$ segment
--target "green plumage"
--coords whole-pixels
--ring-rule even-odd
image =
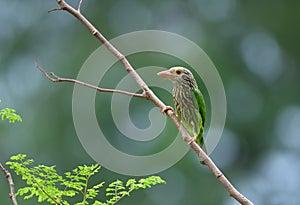
[[[206,118],[206,111],[205,102],[202,94],[198,88],[197,84],[194,78],[192,73],[187,69],[182,67],[173,67],[166,71],[158,73],[161,77],[168,78],[172,80],[174,85],[172,93],[176,110],[177,117],[182,123],[192,137],[196,137],[196,142],[200,145],[202,149],[206,152],[203,135],[204,135],[204,129]]]

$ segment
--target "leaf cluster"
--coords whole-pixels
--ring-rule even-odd
[[[24,180],[28,186],[18,189],[16,196],[22,196],[25,200],[36,196],[38,202],[42,202],[46,201],[51,204],[64,205],[70,205],[68,201],[71,197],[80,196],[81,200],[74,205],[84,205],[88,204],[99,205],[111,205],[115,204],[125,197],[130,195],[131,192],[135,190],[149,188],[157,184],[167,183],[158,176],[152,176],[140,179],[137,182],[136,179],[130,179],[125,183],[118,179],[110,183],[106,189],[106,195],[108,199],[104,203],[96,199],[101,187],[103,187],[105,182],[100,182],[90,187],[89,181],[92,176],[99,172],[101,167],[97,164],[88,166],[87,165],[79,166],[69,172],[67,172],[62,176],[57,173],[55,166],[51,166],[39,165],[35,166],[31,165],[35,162],[31,159],[26,159],[26,154],[20,154],[10,157],[11,161],[6,162],[15,173],[22,176],[22,180]]]
[[[17,114],[16,115],[16,110],[9,108],[5,108],[0,110],[0,115],[2,120],[7,120],[10,122],[8,123],[13,123],[17,121],[21,122],[22,120],[21,116]],[[1,103],[1,99],[0,101]]]
[[[111,205],[115,204],[119,201],[125,196],[129,196],[131,192],[135,190],[149,188],[157,184],[165,184],[166,182],[158,176],[150,176],[150,177],[139,179],[141,180],[136,181],[136,179],[130,179],[124,184],[121,180],[117,180],[111,183],[107,189],[106,187],[106,196],[111,198],[105,202],[107,203],[101,203],[100,201],[99,205]]]

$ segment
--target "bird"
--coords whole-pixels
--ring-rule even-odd
[[[199,89],[195,79],[191,71],[186,68],[178,66],[174,66],[167,70],[156,73],[159,77],[170,79],[173,83],[173,87],[172,94],[176,111],[175,112],[177,117],[188,132],[192,138],[188,141],[189,144],[194,141],[199,144],[203,151],[207,153],[206,147],[204,141],[204,130],[206,119],[206,109],[204,97]],[[170,109],[173,110],[173,108],[167,105],[161,112],[165,112]]]

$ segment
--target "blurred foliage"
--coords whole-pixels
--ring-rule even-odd
[[[64,177],[57,173],[55,166],[48,166],[42,165],[32,166],[34,161],[31,159],[26,159],[26,154],[19,154],[10,158],[12,160],[5,163],[10,166],[10,169],[14,170],[17,175],[22,175],[22,180],[26,181],[28,186],[19,188],[15,195],[23,196],[25,200],[36,196],[39,203],[46,201],[52,204],[59,204],[70,205],[70,197],[75,198],[83,198],[79,200],[74,200],[79,202],[74,202],[71,204],[79,205],[83,205],[92,203],[94,205],[114,205],[126,196],[129,196],[131,192],[140,189],[149,188],[154,185],[165,183],[167,183],[158,176],[152,176],[145,178],[139,179],[138,182],[134,179],[129,179],[124,186],[121,180],[116,180],[109,184],[106,190],[106,195],[109,199],[105,202],[101,202],[95,199],[99,193],[99,189],[104,186],[104,181],[90,187],[89,181],[91,177],[99,172],[101,167],[97,164],[89,166],[85,165],[77,167],[70,172],[66,172]]]
[[[300,182],[298,175],[300,168],[299,162],[300,130],[300,97],[299,93],[300,81],[299,12],[300,2],[295,0],[288,1],[278,0],[272,2],[255,0],[249,1],[226,0],[220,1],[189,0],[141,1],[133,0],[99,1],[83,1],[82,12],[109,39],[128,32],[147,29],[155,29],[173,32],[184,36],[198,44],[210,57],[216,66],[224,83],[228,104],[227,121],[223,136],[211,156],[237,188],[256,204],[297,204],[300,200],[298,193]],[[85,60],[100,44],[75,18],[63,11],[46,13],[57,6],[54,0],[42,1],[31,0],[21,1],[3,0],[0,9],[0,93],[2,100],[1,107],[15,107],[22,116],[24,123],[9,125],[0,121],[0,151],[1,161],[5,161],[12,155],[19,153],[29,153],[35,160],[57,165],[59,171],[64,172],[80,164],[90,164],[95,161],[85,152],[77,137],[72,120],[72,84],[64,83],[58,84],[48,82],[34,66],[34,60],[38,59],[42,67],[65,77],[75,78]],[[205,167],[199,165],[194,153],[190,152],[173,167],[158,174],[169,183],[146,192],[142,191],[132,197],[124,199],[123,204],[166,205],[186,204],[190,205],[202,203],[207,204],[235,204],[224,189]],[[174,126],[168,120],[166,129],[154,140],[145,145],[139,142],[132,143],[118,131],[110,114],[110,102],[112,95],[108,93],[98,93],[96,98],[98,123],[103,125],[105,132],[110,134],[109,141],[122,150],[141,155],[155,152],[167,146],[177,132]],[[147,53],[128,57],[136,70],[143,66],[154,66],[169,67],[182,63],[167,56]],[[150,124],[147,111],[153,106],[150,102],[134,98],[130,111],[132,120],[139,128],[147,128]],[[121,64],[115,64],[99,85],[113,89],[126,73]],[[117,174],[103,168],[101,177],[111,181],[117,178],[125,182],[129,177]],[[155,88],[155,92],[166,103],[172,105],[172,98],[161,88]],[[0,197],[3,204],[11,204],[5,192],[1,192]],[[0,179],[0,187],[8,187],[5,181]],[[25,204],[35,204],[33,200],[19,202]],[[21,180],[15,179],[17,186],[22,184]],[[69,0],[75,6],[79,1]]]
[[[0,110],[0,115],[2,120],[8,120],[9,122],[10,123],[21,122],[22,120],[21,116],[17,114],[16,115],[16,110],[9,108],[5,108]],[[1,99],[0,102],[1,104]]]

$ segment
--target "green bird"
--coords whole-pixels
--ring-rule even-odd
[[[199,144],[203,151],[207,152],[205,147],[203,135],[204,135],[204,129],[206,118],[206,109],[205,102],[203,96],[198,87],[194,77],[192,73],[186,68],[182,67],[173,67],[167,70],[157,73],[160,77],[166,78],[172,80],[173,84],[173,88],[172,93],[176,110],[176,115],[188,132],[193,138],[189,141],[189,144],[194,141]],[[168,106],[162,111],[165,111],[172,108]]]

